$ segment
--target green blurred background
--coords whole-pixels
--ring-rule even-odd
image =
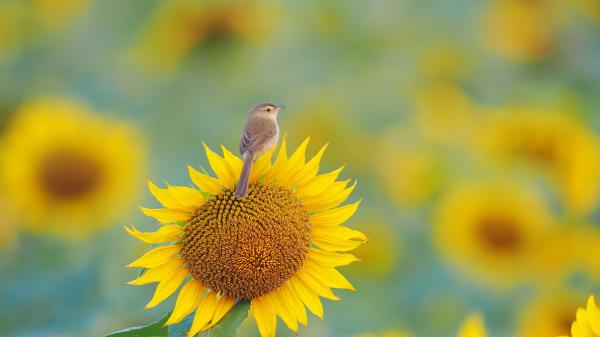
[[[125,286],[137,273],[123,267],[147,248],[122,231],[128,222],[148,231],[157,226],[138,212],[136,205],[156,205],[146,191],[145,178],[190,186],[185,164],[206,165],[200,142],[236,149],[246,112],[257,102],[270,101],[287,105],[278,122],[293,147],[310,135],[312,153],[329,141],[324,170],[346,164],[345,177],[360,181],[353,197],[365,199],[350,225],[369,235],[370,241],[356,253],[364,261],[343,270],[358,289],[355,294],[339,292],[344,301],[325,303],[325,320],[312,317],[299,336],[352,336],[364,332],[405,331],[413,336],[454,336],[461,321],[471,312],[483,313],[491,336],[549,337],[567,333],[576,309],[600,284],[600,237],[598,203],[600,192],[600,0],[315,1],[91,0],[0,0],[0,337],[100,336],[115,330],[152,321],[169,310],[168,303],[144,312],[153,287]],[[259,336],[250,319],[241,336]],[[285,329],[279,329],[279,336],[293,335]]]

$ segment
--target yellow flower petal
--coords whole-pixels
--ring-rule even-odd
[[[153,308],[160,303],[170,296],[171,294],[177,290],[185,278],[188,275],[188,271],[185,269],[179,269],[168,278],[161,281],[156,288],[154,295],[150,302],[146,305],[145,309]]]
[[[313,238],[329,238],[333,239],[354,240],[363,242],[367,241],[367,237],[359,231],[353,230],[347,227],[341,226],[326,227],[318,226],[314,226],[312,232]]]
[[[281,293],[277,290],[275,290],[263,296],[263,299],[270,302],[270,306],[274,309],[275,314],[281,318],[288,328],[296,332],[298,331],[298,323],[295,317],[282,298]]]
[[[180,251],[180,247],[173,245],[164,246],[158,247],[148,252],[138,259],[128,265],[127,267],[133,267],[154,268],[167,262],[176,254]]]
[[[576,318],[579,329],[580,332],[579,337],[597,337],[597,335],[595,334],[590,326],[590,321],[584,309],[579,308],[576,313]]]
[[[216,153],[211,150],[207,145],[203,143],[206,155],[210,165],[212,167],[213,171],[218,177],[222,185],[229,189],[234,187],[234,180],[238,178],[233,176],[233,172],[231,172],[225,159],[220,156]]]
[[[237,301],[236,299],[229,297],[223,294],[218,300],[215,310],[214,315],[210,322],[205,329],[210,329],[215,325],[220,322],[220,321],[230,310],[234,306]]]
[[[589,322],[591,327],[596,334],[596,335],[600,336],[600,310],[596,304],[594,296],[593,295],[589,297],[587,304],[587,311],[590,318]]]
[[[308,259],[304,263],[303,267],[307,272],[309,274],[314,276],[314,278],[319,280],[323,284],[327,285],[329,287],[349,290],[354,292],[355,288],[351,284],[342,274],[338,272],[335,268],[322,266]]]
[[[198,333],[204,331],[206,327],[210,321],[214,316],[218,299],[216,294],[212,291],[209,291],[199,305],[196,311],[193,322],[190,329],[188,333],[188,337],[194,336]]]
[[[183,232],[183,227],[176,225],[169,225],[163,226],[158,230],[154,232],[140,232],[131,224],[131,229],[125,226],[125,230],[132,236],[144,242],[153,244],[154,243],[159,243],[175,241],[177,240],[179,235]]]
[[[224,159],[229,169],[229,171],[233,176],[236,181],[239,177],[241,173],[243,165],[243,161],[228,150],[225,146],[221,145],[221,147],[224,157]]]
[[[308,182],[304,185],[299,187],[296,194],[299,198],[319,195],[332,186],[341,173],[345,166],[342,166],[334,171],[316,176],[316,177]]]
[[[190,280],[187,284],[183,286],[179,294],[173,311],[171,315],[165,325],[170,325],[180,323],[185,317],[191,313],[197,308],[199,303],[206,288],[198,282],[194,280]]]
[[[331,290],[327,284],[328,283],[321,283],[322,279],[318,278],[317,275],[312,275],[306,272],[306,269],[302,268],[296,272],[296,275],[305,286],[307,289],[311,290],[322,297],[335,301],[340,300],[340,298],[335,295]]]
[[[279,176],[280,172],[286,167],[287,161],[287,156],[286,137],[284,136],[281,147],[280,147],[278,155],[274,163],[271,168],[267,173],[265,177],[265,182],[270,183],[274,182]]]
[[[143,285],[162,281],[162,280],[170,277],[175,271],[183,266],[181,258],[175,258],[163,264],[153,268],[149,269],[145,272],[138,278],[127,283],[133,285]]]
[[[250,183],[256,183],[260,177],[264,176],[271,168],[272,166],[271,162],[273,154],[275,150],[275,147],[257,159],[256,160],[253,165],[250,177]]]
[[[315,248],[311,248],[308,253],[307,260],[309,259],[320,265],[330,267],[344,266],[357,261],[361,261],[358,258],[351,254],[347,254],[328,251],[323,250]]]
[[[277,290],[281,292],[282,299],[286,302],[286,305],[294,315],[295,317],[301,324],[306,325],[307,323],[307,316],[305,307],[302,302],[294,292],[290,283],[291,282],[287,282]]]
[[[328,146],[328,143],[321,148],[315,156],[308,161],[300,171],[290,178],[289,183],[291,186],[295,186],[298,188],[302,187],[317,176],[319,169],[321,160],[324,153]]]
[[[187,209],[193,211],[205,203],[205,199],[201,192],[194,188],[182,186],[172,186],[167,184],[169,191],[174,198]]]
[[[220,193],[222,189],[219,180],[198,171],[192,167],[188,165],[188,170],[190,177],[192,181],[200,190],[208,193],[212,195],[216,195]]]
[[[318,213],[311,216],[311,223],[316,226],[336,226],[343,223],[353,216],[360,204],[362,202],[360,201],[354,203],[324,211]]]
[[[290,179],[297,173],[303,169],[305,162],[305,158],[306,148],[311,138],[306,138],[298,148],[296,149],[287,162],[285,167],[282,167],[280,173],[277,178],[277,182],[280,186],[284,186],[290,188],[294,187],[290,183]]]
[[[307,289],[300,279],[295,275],[289,281],[292,287],[294,292],[298,297],[308,308],[312,312],[321,319],[323,318],[323,307],[318,296],[314,293]]]
[[[172,223],[176,222],[185,221],[189,219],[190,215],[189,213],[182,211],[175,210],[169,209],[151,209],[140,207],[141,211],[147,216],[155,218],[158,221],[162,223]]]
[[[357,182],[356,182],[351,186],[347,188],[346,187],[349,180],[346,181],[333,183],[333,186],[319,195],[314,197],[310,196],[303,198],[302,201],[303,205],[308,209],[313,210],[327,210],[336,207],[346,200],[352,192],[356,186]]]
[[[148,187],[152,195],[165,207],[169,209],[178,210],[183,210],[183,211],[187,210],[185,206],[177,201],[168,189],[162,189],[158,187],[150,180],[148,180]]]
[[[358,241],[348,240],[330,237],[319,237],[317,238],[313,237],[311,241],[320,248],[327,251],[341,251],[341,252],[353,250],[363,243],[363,241]]]
[[[275,337],[276,333],[276,318],[275,314],[273,310],[270,306],[270,303],[261,297],[251,300],[251,308],[258,327],[260,333],[262,337]]]

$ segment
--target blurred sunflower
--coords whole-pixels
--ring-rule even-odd
[[[597,305],[593,295],[589,297],[586,308],[579,308],[576,312],[576,319],[572,324],[570,329],[571,337],[600,337],[600,309]],[[563,335],[567,336],[568,332]]]
[[[600,143],[596,135],[579,122],[563,114],[540,109],[530,109],[517,108],[491,112],[485,126],[481,128],[482,134],[482,144],[486,151],[501,162],[508,163],[521,162],[536,168],[540,168],[547,173],[559,191],[560,196],[568,211],[577,215],[584,215],[592,211],[598,203],[600,192]]]
[[[64,27],[70,23],[76,18],[83,14],[83,12],[90,6],[90,0],[34,0],[30,2],[30,11],[37,19],[41,26],[47,29],[59,29]]]
[[[442,81],[440,82],[430,83],[417,89],[413,96],[414,111],[413,116],[415,123],[426,138],[437,142],[441,144],[447,144],[460,145],[469,142],[468,136],[472,134],[470,131],[473,126],[475,112],[475,108],[469,97],[456,85],[449,82]]]
[[[9,245],[15,238],[17,234],[17,229],[14,217],[12,213],[6,206],[3,198],[0,198],[0,250],[4,247]]]
[[[132,202],[142,169],[144,147],[137,131],[127,124],[93,115],[86,106],[59,99],[35,100],[24,106],[15,114],[6,131],[0,147],[0,185],[9,197],[7,201],[29,230],[69,237],[76,237],[90,233],[118,214]]]
[[[378,174],[381,187],[399,207],[416,209],[422,206],[438,192],[445,183],[447,172],[444,168],[443,160],[438,152],[430,145],[422,141],[418,133],[404,127],[394,127],[383,135],[378,146],[381,150],[375,162],[379,163],[372,169]]]
[[[150,191],[165,208],[161,209],[142,209],[144,213],[165,224],[157,232],[141,233],[134,228],[126,230],[133,236],[147,243],[170,243],[154,249],[129,265],[133,267],[149,268],[147,272],[129,284],[140,285],[158,282],[154,296],[145,308],[154,307],[173,294],[188,276],[190,280],[182,287],[167,325],[178,323],[195,310],[195,314],[188,336],[192,336],[213,326],[221,320],[237,301],[248,300],[262,337],[275,336],[277,315],[291,330],[298,331],[298,323],[307,324],[305,306],[317,316],[322,317],[323,308],[319,297],[338,300],[330,288],[355,289],[335,268],[358,260],[352,255],[345,253],[359,246],[366,238],[363,234],[340,225],[353,215],[360,202],[341,206],[356,186],[348,186],[350,180],[337,181],[341,168],[325,174],[317,174],[325,146],[310,161],[304,162],[308,139],[288,158],[285,139],[273,165],[271,161],[273,150],[257,160],[253,168],[249,193],[245,198],[234,198],[233,189],[241,171],[242,161],[222,146],[223,157],[205,147],[205,152],[217,179],[189,167],[191,179],[198,188],[170,186],[162,190],[149,182]]]
[[[274,2],[267,0],[262,0],[250,2],[238,0],[214,1],[169,0],[160,4],[154,13],[149,17],[131,51],[134,60],[149,70],[170,71],[175,69],[193,49],[199,46],[206,48],[211,43],[233,40],[248,42],[260,42],[266,38],[276,23],[278,9]]]
[[[570,330],[571,323],[575,317],[575,311],[582,299],[581,295],[565,289],[559,289],[557,290],[547,290],[543,293],[532,300],[526,305],[523,312],[520,316],[521,320],[518,330],[517,336],[522,337],[537,337],[558,336],[568,334]]]
[[[511,286],[539,272],[536,268],[541,268],[534,259],[551,226],[551,217],[549,211],[536,194],[516,184],[491,181],[486,183],[473,183],[460,186],[450,191],[441,201],[434,216],[434,239],[440,251],[447,260],[477,279],[498,286]]]
[[[473,313],[467,318],[460,328],[458,332],[457,337],[487,337],[487,333],[484,319],[482,315],[478,313]]]
[[[493,0],[489,8],[485,20],[484,36],[486,45],[493,51],[507,58],[522,61],[530,61],[539,59],[549,54],[555,46],[555,34],[564,19],[563,2],[559,0],[541,0],[537,1],[521,0]]]

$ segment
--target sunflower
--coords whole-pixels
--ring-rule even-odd
[[[581,308],[577,309],[576,314],[576,320],[572,323],[570,331],[571,333],[571,337],[600,337],[600,309],[597,305],[593,295],[589,297],[586,308]]]
[[[534,169],[538,169],[544,172],[558,192],[567,210],[576,215],[584,215],[592,211],[598,203],[600,195],[600,142],[595,134],[580,122],[560,112],[536,108],[510,108],[497,111],[491,111],[488,119],[482,128],[482,144],[484,151],[502,163],[523,163]]]
[[[188,336],[192,336],[215,325],[238,300],[251,301],[251,309],[262,337],[276,336],[276,315],[292,330],[298,331],[298,323],[307,324],[305,306],[318,317],[323,318],[323,308],[319,297],[339,300],[330,288],[355,289],[335,268],[358,260],[352,255],[344,252],[352,250],[367,239],[363,234],[340,225],[353,215],[361,201],[340,206],[350,195],[356,184],[349,185],[350,180],[336,181],[342,168],[323,174],[317,174],[325,146],[312,159],[304,162],[308,138],[288,158],[284,139],[275,162],[271,161],[273,150],[256,161],[251,176],[249,194],[244,198],[234,198],[233,193],[243,162],[224,147],[222,157],[205,146],[206,155],[216,178],[188,167],[191,179],[198,188],[171,186],[160,188],[150,182],[149,190],[164,207],[160,209],[142,208],[143,213],[165,224],[155,232],[140,232],[134,227],[125,229],[133,236],[150,244],[165,244],[148,252],[128,266],[146,268],[147,272],[129,284],[138,285],[158,282],[154,296],[145,308],[152,308],[174,293],[185,280],[189,279],[180,290],[174,309],[166,325],[179,323],[188,315],[196,311]]]
[[[539,59],[549,54],[554,47],[556,32],[563,20],[561,1],[553,0],[530,1],[526,0],[494,0],[491,4],[485,22],[485,44],[493,51],[502,56],[519,61],[530,61]]]
[[[516,184],[492,181],[485,183],[470,183],[453,189],[442,200],[435,215],[434,237],[439,250],[448,261],[475,278],[497,286],[511,286],[537,274],[545,274],[546,270],[540,270],[535,258],[539,256],[538,252],[551,228],[551,215],[546,207],[536,194]]]
[[[5,193],[10,196],[7,201],[17,217],[23,221],[27,229],[35,231],[71,237],[88,234],[116,216],[129,205],[136,193],[143,160],[143,148],[141,138],[137,131],[127,124],[92,114],[88,107],[65,100],[55,99],[40,99],[26,104],[15,113],[3,136],[0,147],[0,185]]]
[[[457,337],[487,337],[487,333],[484,319],[482,315],[478,313],[473,313],[468,317],[459,329]]]
[[[365,234],[373,242],[377,242],[377,244],[368,244],[362,245],[356,249],[355,254],[362,259],[370,262],[365,264],[356,264],[351,267],[349,271],[368,279],[379,279],[387,277],[392,274],[396,267],[402,252],[402,244],[397,240],[392,226],[388,223],[374,216],[371,220],[359,222],[369,224],[368,229],[363,230]]]
[[[276,23],[278,10],[272,1],[262,0],[250,2],[236,0],[216,1],[169,0],[161,3],[148,19],[144,25],[138,39],[134,44],[131,54],[135,62],[147,68],[167,72],[173,70],[197,47],[205,49],[212,43],[232,41],[249,42],[260,42],[265,39]]]
[[[521,315],[521,321],[518,328],[517,336],[522,337],[537,337],[558,336],[568,334],[570,330],[571,323],[575,317],[575,311],[582,298],[579,294],[563,288],[559,288],[544,291],[526,304]]]

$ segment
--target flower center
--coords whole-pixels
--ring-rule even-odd
[[[65,150],[52,152],[41,161],[39,173],[39,178],[45,192],[50,196],[59,200],[70,200],[85,196],[92,192],[98,185],[103,177],[99,163],[84,154],[73,151]]]
[[[522,236],[513,220],[497,217],[491,217],[481,221],[477,229],[477,233],[485,245],[501,253],[508,253],[516,250],[521,246]]]
[[[303,263],[309,248],[311,227],[309,215],[289,190],[272,185],[251,185],[246,198],[236,198],[231,190],[225,191],[214,197],[196,211],[188,221],[181,242],[181,256],[193,277],[198,281],[216,291],[234,298],[251,299],[264,295],[276,289],[296,273]]]

